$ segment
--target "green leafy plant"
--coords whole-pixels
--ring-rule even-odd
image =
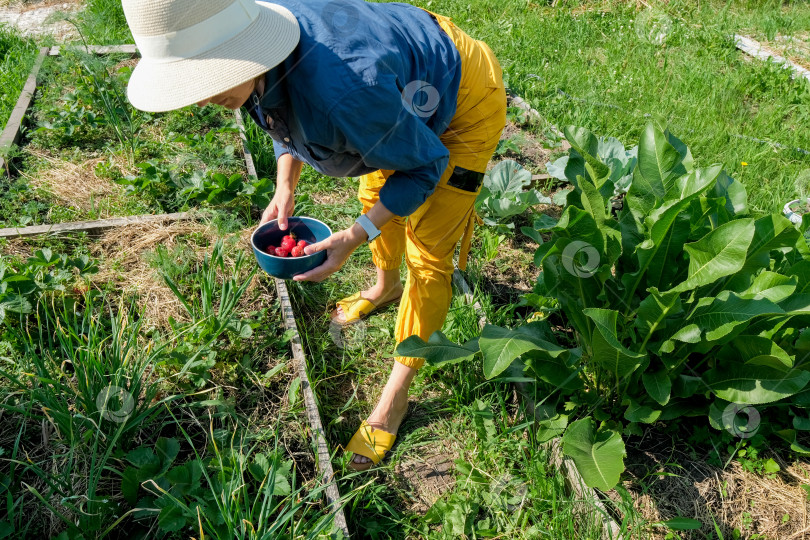
[[[181,367],[177,377],[188,378],[195,386],[201,386],[210,378],[209,370],[216,364],[217,349],[214,345],[222,338],[228,337],[232,340],[246,339],[252,336],[253,328],[248,320],[244,320],[236,315],[237,304],[245,293],[258,269],[256,265],[246,271],[252,259],[248,259],[243,251],[239,250],[231,267],[226,266],[224,244],[218,239],[210,255],[206,256],[196,273],[192,274],[188,292],[184,292],[179,284],[167,274],[163,274],[164,280],[182,304],[191,320],[187,324],[170,319],[176,345],[169,356],[169,363]]]
[[[500,162],[485,176],[483,185],[475,203],[476,210],[487,225],[494,226],[506,230],[514,230],[514,223],[508,221],[513,217],[524,212],[533,205],[544,203],[549,205],[552,201],[533,188],[525,189],[531,185],[531,173],[513,160],[505,160]]]
[[[610,168],[610,180],[614,186],[614,194],[619,195],[628,191],[633,176],[633,172],[638,159],[638,145],[626,150],[623,144],[617,139],[613,137],[603,138],[597,137],[596,157]],[[563,156],[553,162],[547,162],[546,167],[548,174],[555,178],[566,182],[571,181],[565,172],[570,156]]]
[[[139,318],[130,305],[109,306],[109,317],[104,317],[105,296],[90,290],[78,299],[66,296],[46,298],[35,305],[29,324],[12,327],[5,333],[20,350],[15,369],[23,371],[23,376],[5,369],[0,374],[13,388],[0,407],[20,423],[20,431],[0,478],[0,491],[6,499],[21,501],[27,496],[35,498],[62,524],[64,538],[78,538],[82,535],[104,536],[114,525],[117,510],[114,495],[110,490],[116,452],[130,447],[143,426],[155,418],[167,403],[177,399],[175,395],[159,395],[163,381],[156,369],[165,353],[163,348],[143,339]],[[49,460],[33,460],[23,448],[27,421],[43,426],[44,445],[55,451]],[[9,505],[3,518],[20,530],[28,530],[30,515]]]
[[[272,181],[266,178],[246,182],[241,174],[237,173],[229,176],[219,173],[208,172],[207,174],[196,173],[183,182],[183,187],[179,193],[182,197],[193,200],[199,203],[205,202],[214,206],[224,205],[231,202],[240,197],[246,197],[253,205],[263,208],[269,204],[270,196],[274,189],[274,185]]]
[[[204,454],[193,447],[193,439],[181,428],[186,441],[194,450],[194,458],[183,463],[178,463],[181,446],[177,438],[159,438],[154,449],[143,446],[129,452],[124,458],[129,465],[121,474],[121,490],[127,502],[134,508],[131,515],[137,520],[157,518],[157,527],[164,533],[176,533],[190,527],[202,537],[250,539],[292,538],[302,536],[308,538],[343,537],[333,524],[333,515],[318,510],[326,483],[315,486],[297,486],[292,461],[284,458],[282,451],[277,447],[263,453],[258,442],[250,441],[241,430],[212,429],[208,451]]]
[[[132,71],[132,67],[123,67],[118,70],[118,75],[110,74],[106,63],[93,54],[74,51],[66,53],[67,61],[74,60],[75,88],[62,96],[61,103],[41,110],[41,115],[44,119],[38,122],[38,131],[56,131],[64,137],[70,138],[78,131],[91,132],[105,127],[111,129],[119,143],[133,153],[140,143],[138,132],[142,123],[152,117],[148,114],[134,110],[126,99],[124,89]]]
[[[0,323],[5,321],[7,313],[11,312],[23,315],[32,313],[33,307],[45,293],[57,291],[65,291],[67,286],[77,277],[85,276],[98,271],[98,267],[95,261],[84,255],[71,259],[65,254],[54,254],[48,247],[39,250],[23,264],[15,264],[6,259],[0,258]]]
[[[266,178],[245,181],[241,173],[227,175],[209,170],[204,172],[197,171],[185,176],[177,166],[167,166],[150,161],[138,164],[141,174],[115,179],[116,183],[126,186],[127,193],[144,195],[155,201],[166,211],[180,208],[192,201],[198,204],[206,203],[212,206],[223,206],[236,201],[246,201],[261,208],[267,207],[274,189],[274,183]]]
[[[509,153],[520,154],[520,147],[518,141],[515,137],[509,137],[509,138],[500,140],[496,148],[495,155],[502,156]]]
[[[551,236],[535,253],[535,263],[543,269],[527,304],[544,310],[548,318],[512,329],[486,325],[480,337],[459,347],[437,332],[427,343],[413,336],[398,346],[397,354],[423,357],[435,364],[461,361],[481,352],[486,377],[500,376],[520,357],[514,368],[537,380],[538,395],[544,396],[536,410],[541,430],[549,438],[562,434],[564,453],[572,457],[589,485],[606,490],[616,485],[623,470],[624,436],[641,433],[640,425],[700,416],[713,427],[746,439],[755,433],[770,440],[783,438],[794,452],[810,453],[801,441],[801,433],[809,429],[810,329],[810,253],[802,232],[780,214],[748,217],[745,190],[717,165],[696,169],[690,151],[680,140],[649,124],[641,137],[633,179],[618,216],[610,210],[615,191],[614,170],[599,155],[599,140],[586,129],[569,127],[564,131],[572,146],[564,173],[574,187],[560,220],[537,231]],[[551,328],[571,328],[571,332],[555,331]]]
[[[151,199],[160,203],[162,208],[166,209],[170,200],[168,195],[182,188],[177,178],[176,169],[163,166],[155,162],[150,161],[136,164],[137,168],[141,170],[140,174],[127,176],[123,178],[116,178],[115,182],[125,187],[128,194],[144,195]]]

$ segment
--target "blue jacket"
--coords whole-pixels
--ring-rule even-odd
[[[461,59],[452,41],[427,12],[410,5],[397,3],[377,4],[356,0],[274,0],[294,13],[302,31],[299,44],[284,62],[267,73],[265,91],[261,97],[254,94],[245,106],[252,117],[272,136],[277,158],[287,152],[326,175],[337,177],[362,175],[380,169],[395,170],[381,190],[380,199],[384,206],[396,215],[405,216],[416,210],[434,190],[449,161],[449,152],[438,138],[449,126],[455,111],[461,73]]]

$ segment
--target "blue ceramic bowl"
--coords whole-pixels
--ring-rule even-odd
[[[293,233],[297,240],[304,240],[310,243],[322,241],[331,236],[332,232],[328,226],[317,219],[305,217],[289,217],[287,230],[280,230],[276,219],[258,227],[251,236],[251,242],[255,256],[260,267],[271,276],[283,279],[290,279],[296,275],[304,273],[324,263],[326,259],[326,251],[321,251],[315,254],[298,257],[280,257],[266,253],[267,246],[278,246],[285,235]]]

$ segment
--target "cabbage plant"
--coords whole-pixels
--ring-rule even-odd
[[[514,229],[514,224],[511,219],[537,204],[551,204],[551,199],[542,195],[539,191],[530,187],[531,183],[531,173],[514,160],[504,160],[495,165],[491,171],[484,177],[484,182],[475,204],[476,211],[487,225],[509,230]]]

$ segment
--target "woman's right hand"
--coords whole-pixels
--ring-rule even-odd
[[[278,187],[276,192],[269,204],[263,213],[260,225],[265,223],[274,219],[278,219],[279,227],[282,230],[286,230],[288,226],[288,217],[292,215],[294,208],[294,199],[292,191]]]

